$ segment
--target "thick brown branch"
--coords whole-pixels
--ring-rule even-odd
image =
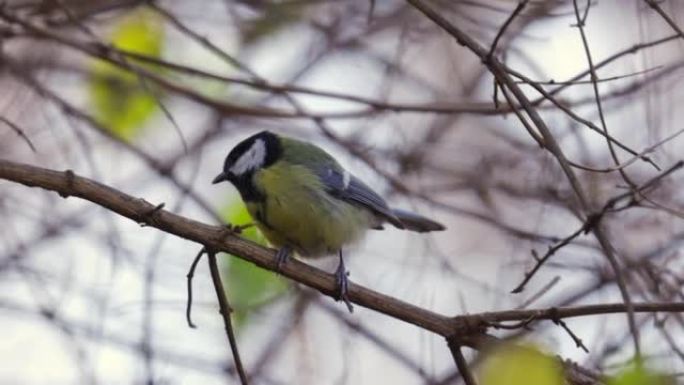
[[[163,210],[161,205],[154,205],[142,199],[135,198],[117,190],[89,179],[78,176],[71,171],[60,172],[4,160],[0,160],[0,179],[5,179],[33,187],[38,187],[56,192],[64,197],[75,196],[90,201],[137,222],[201,244],[212,250],[225,251],[274,272],[278,268],[274,250],[265,248],[243,239],[224,227],[207,225]],[[495,343],[496,339],[484,333],[489,325],[498,322],[528,320],[557,320],[564,318],[613,313],[623,313],[628,309],[625,304],[605,304],[574,307],[494,312],[452,317],[447,317],[382,294],[350,282],[349,299],[360,306],[366,307],[449,338],[455,338],[464,346],[480,349],[489,341]],[[293,280],[315,289],[329,296],[335,296],[336,284],[333,276],[299,261],[293,260],[281,268],[281,274]],[[633,305],[634,312],[684,312],[684,303],[647,303]]]
[[[201,244],[218,251],[224,251],[269,270],[276,271],[277,263],[274,250],[263,247],[239,237],[225,227],[209,225],[171,213],[142,199],[133,197],[110,187],[77,175],[70,171],[60,172],[0,159],[0,178],[32,187],[38,187],[56,192],[64,197],[75,196],[92,202],[143,225],[149,226]],[[484,331],[481,327],[488,322],[518,321],[527,319],[540,320],[626,312],[626,306],[621,303],[558,308],[500,311],[452,317],[441,315],[350,282],[349,295],[351,302],[444,336],[463,335],[471,333],[475,330]],[[282,267],[281,274],[297,282],[317,290],[331,297],[335,295],[336,285],[334,276],[295,259]],[[684,303],[634,303],[634,312],[684,312]]]
[[[0,179],[6,179],[33,187],[39,187],[56,192],[64,197],[75,196],[88,200],[143,225],[156,228],[171,234],[196,242],[216,251],[222,251],[235,255],[268,270],[276,271],[277,263],[274,250],[263,247],[237,236],[223,226],[213,226],[186,218],[161,209],[150,203],[89,179],[78,176],[70,171],[60,172],[4,160],[0,160]],[[441,335],[445,336],[454,333],[451,320],[447,317],[365,288],[350,282],[349,291],[349,299],[360,306],[375,310]],[[331,296],[335,295],[337,286],[333,275],[299,261],[292,260],[279,271],[282,275]]]

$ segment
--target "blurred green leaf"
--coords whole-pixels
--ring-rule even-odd
[[[674,384],[674,381],[666,376],[647,369],[644,365],[635,362],[635,363],[614,377],[608,379],[607,384],[610,385],[669,385]]]
[[[294,2],[290,3],[286,2],[280,3],[274,2],[255,6],[254,8],[259,10],[260,15],[249,23],[242,33],[243,42],[247,44],[255,43],[262,39],[278,32],[286,27],[299,21],[302,13],[306,6],[306,2]]]
[[[137,75],[100,60],[95,60],[91,66],[89,86],[90,96],[95,112],[96,119],[112,130],[113,133],[125,140],[130,140],[138,134],[144,122],[148,119],[159,109],[155,96],[151,94],[151,84],[141,84],[140,80]],[[164,33],[162,21],[158,15],[144,9],[140,9],[124,17],[114,28],[109,38],[110,43],[121,49],[138,53],[157,58],[161,55],[164,39]],[[153,70],[152,66],[139,64]]]
[[[225,258],[225,280],[224,284],[231,303],[235,310],[235,319],[238,326],[244,324],[250,312],[273,301],[283,294],[287,288],[286,282],[279,275],[238,258]],[[245,225],[253,222],[244,204],[239,200],[222,210],[222,215],[226,222],[236,225]],[[267,241],[255,225],[242,231],[241,236],[262,245],[266,245]]]
[[[562,367],[559,361],[553,357],[542,352],[534,346],[527,346],[508,344],[489,352],[479,371],[480,385],[564,385],[564,377]]]

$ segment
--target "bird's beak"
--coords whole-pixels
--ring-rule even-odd
[[[216,184],[221,182],[224,181],[228,180],[228,176],[223,172],[222,172],[216,176],[212,182],[212,184]]]

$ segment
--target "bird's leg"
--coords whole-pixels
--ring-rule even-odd
[[[348,292],[348,280],[349,272],[346,270],[341,249],[339,251],[339,263],[335,273],[337,288],[336,301],[344,301],[350,313],[354,312],[353,311],[353,307],[347,296]]]
[[[282,246],[277,252],[276,256],[277,260],[277,272],[280,272],[284,264],[286,263],[290,256],[292,252],[292,248],[286,245],[287,246]]]

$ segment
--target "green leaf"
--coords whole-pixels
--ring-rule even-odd
[[[138,134],[142,126],[159,108],[155,96],[150,92],[156,92],[149,83],[141,84],[139,77],[135,74],[104,61],[96,60],[91,64],[89,86],[90,97],[95,113],[96,119],[111,130],[116,135],[125,140],[130,140]],[[109,38],[110,43],[120,49],[137,53],[156,58],[160,57],[163,48],[164,36],[163,24],[159,16],[144,9],[140,9],[124,17],[114,28]],[[150,70],[156,69],[149,65],[138,64]],[[132,63],[137,63],[133,60],[128,59]]]
[[[643,364],[636,362],[624,370],[614,377],[608,379],[607,384],[610,385],[667,385],[674,384],[674,381],[666,376],[647,369]]]
[[[480,385],[564,385],[564,377],[561,363],[553,357],[542,352],[534,346],[507,344],[490,352],[479,370]]]
[[[260,15],[255,19],[243,30],[242,35],[243,43],[248,44],[255,43],[264,38],[276,33],[289,26],[299,21],[302,13],[306,7],[306,3],[302,2],[297,2],[287,3],[289,2],[277,3],[274,2],[254,8],[256,9],[260,8]]]
[[[287,282],[276,274],[236,257],[222,259],[226,261],[224,270],[226,279],[224,283],[228,297],[235,310],[236,323],[240,326],[244,324],[250,312],[270,303],[281,296],[287,288]],[[243,203],[239,201],[228,206],[223,210],[222,215],[229,224],[242,225],[253,223],[252,219]],[[255,225],[242,231],[241,236],[262,245],[266,245],[267,241]]]

